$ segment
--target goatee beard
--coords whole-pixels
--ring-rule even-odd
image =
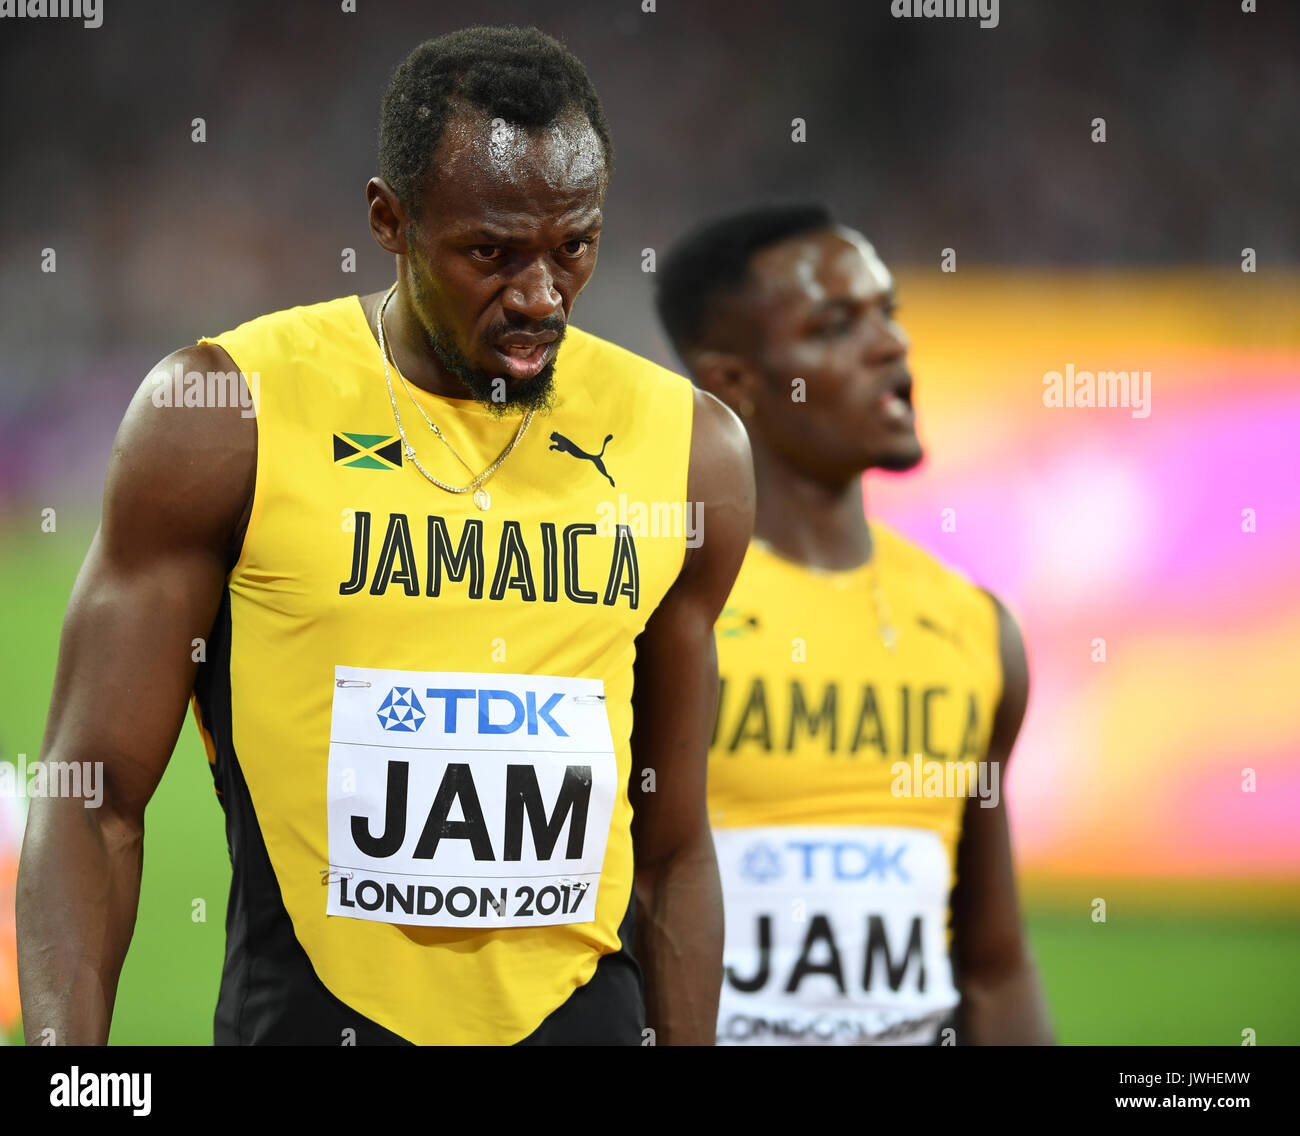
[[[528,411],[547,413],[553,408],[555,363],[563,333],[552,345],[550,359],[538,374],[527,379],[511,380],[499,374],[473,367],[448,334],[440,329],[427,329],[425,337],[431,351],[442,368],[457,379],[475,400],[483,404],[497,417]]]

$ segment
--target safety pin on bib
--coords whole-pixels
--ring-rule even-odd
[[[336,679],[336,687],[341,688],[368,688],[372,685],[371,682],[365,680],[343,679]]]
[[[353,879],[353,873],[349,871],[345,871],[328,868],[320,871],[322,878],[321,883],[325,886],[343,879]]]

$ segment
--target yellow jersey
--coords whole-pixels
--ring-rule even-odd
[[[557,355],[554,410],[539,415],[488,484],[489,508],[426,481],[400,440],[380,350],[356,295],[264,316],[202,342],[219,344],[249,380],[257,426],[256,488],[247,531],[199,672],[193,703],[226,816],[233,870],[225,965],[215,1024],[218,1042],[494,1044],[526,1040],[614,955],[628,963],[615,1007],[624,1038],[641,979],[628,953],[633,872],[629,798],[634,641],[681,568],[685,536],[647,522],[649,506],[685,504],[693,405],[689,381],[571,326]],[[489,466],[514,438],[521,420],[480,403],[404,388],[394,367],[392,386],[405,434],[422,466],[448,485],[461,485]],[[432,435],[415,402],[451,443]]]
[[[1002,684],[996,609],[991,597],[883,525],[872,522],[873,553],[867,564],[849,571],[821,571],[790,561],[755,539],[716,629],[721,688],[709,763],[709,807],[723,882],[726,912],[726,963],[718,1035],[722,1044],[929,1043],[957,1003],[948,955],[948,910],[965,801],[987,787],[986,751]]]

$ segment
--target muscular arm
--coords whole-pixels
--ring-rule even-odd
[[[651,618],[637,643],[630,793],[635,810],[633,829],[636,869],[637,953],[646,975],[647,1022],[660,1044],[713,1044],[722,974],[723,918],[721,888],[706,807],[706,756],[716,708],[718,675],[713,628],[744,557],[753,527],[754,487],[748,440],[734,415],[709,394],[696,391],[687,498],[703,507],[702,544],[689,549],[677,580]],[[653,791],[641,791],[646,769],[655,771]]]
[[[146,378],[127,411],[110,458],[101,521],[73,590],[64,623],[52,699],[41,755],[44,761],[101,763],[101,805],[89,809],[82,799],[48,797],[31,800],[17,883],[18,962],[24,1033],[32,1045],[50,1028],[57,1044],[106,1044],[120,970],[135,926],[142,863],[144,810],[163,773],[179,732],[196,671],[191,640],[209,634],[251,501],[256,461],[255,422],[238,408],[159,407],[154,404],[155,383]],[[167,374],[178,361],[185,371],[238,370],[223,349],[211,346],[184,349],[164,359],[157,369]]]
[[[1000,649],[1004,679],[1003,693],[994,721],[987,760],[1000,765],[997,807],[984,808],[976,797],[966,803],[953,902],[953,959],[957,985],[961,995],[957,1040],[964,1044],[1052,1044],[1054,1040],[1046,1000],[1021,924],[1006,807],[1005,778],[1009,758],[1023,719],[1028,697],[1028,669],[1022,637],[1011,614],[993,597],[998,611]]]

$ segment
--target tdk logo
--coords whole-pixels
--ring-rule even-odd
[[[413,732],[418,730],[426,716],[422,706],[411,687],[393,687],[383,701],[377,713],[381,727],[386,731]]]
[[[747,849],[742,858],[739,871],[741,875],[759,884],[763,884],[780,877],[784,872],[780,851],[767,842],[760,842]]]
[[[910,877],[901,863],[908,844],[902,843],[892,849],[884,844],[871,845],[850,841],[791,841],[784,844],[794,861],[794,869],[802,881],[831,880],[838,882],[860,882],[874,877],[885,883],[892,875],[901,882],[910,884]],[[746,850],[740,866],[740,874],[756,883],[763,884],[781,877],[785,870],[780,850],[769,844],[759,843]]]
[[[496,735],[511,734],[525,728],[527,735],[537,736],[542,725],[546,726],[555,737],[569,737],[568,733],[552,715],[564,696],[562,692],[556,692],[539,702],[543,695],[531,690],[525,691],[522,698],[516,693],[500,689],[446,688],[427,688],[425,698],[431,702],[430,713],[434,713],[432,703],[441,700],[443,704],[443,732],[448,735],[474,730],[481,735]],[[462,701],[471,704],[462,710]]]

